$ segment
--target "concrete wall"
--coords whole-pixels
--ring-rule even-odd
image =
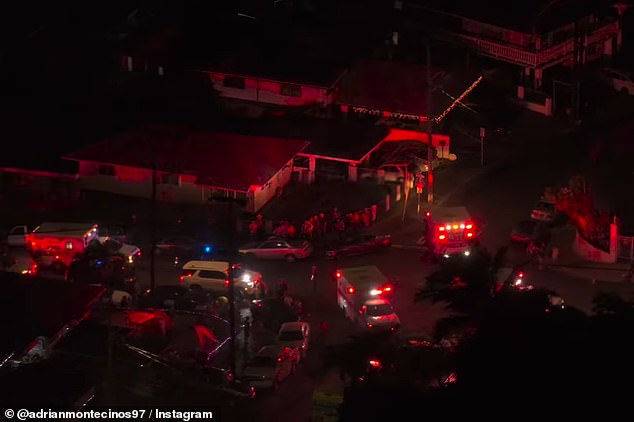
[[[222,73],[210,72],[209,75],[214,88],[218,91],[220,96],[235,99],[260,103],[293,106],[303,106],[313,104],[327,105],[331,103],[333,99],[333,95],[329,95],[326,87],[320,87],[308,85],[294,84],[288,84],[278,81],[248,77],[228,75]],[[240,77],[244,79],[244,89],[225,86],[224,82],[225,76],[236,77]],[[284,95],[281,93],[283,85],[296,85],[301,91],[300,96]]]
[[[247,197],[252,199],[253,201],[247,200],[247,212],[256,212],[258,211],[278,194],[278,188],[282,189],[290,182],[293,170],[293,160],[291,160],[265,184],[259,187],[253,187],[251,188]]]
[[[578,231],[577,231],[575,240],[573,246],[573,250],[576,255],[587,261],[602,263],[615,263],[617,260],[617,250],[615,242],[610,242],[610,251],[608,252],[592,245],[580,235]]]

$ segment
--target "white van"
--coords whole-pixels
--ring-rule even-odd
[[[228,275],[229,263],[225,261],[190,261],[184,264],[179,280],[181,285],[186,288],[199,287],[205,290],[217,293],[226,293],[229,284]],[[233,270],[235,288],[244,294],[249,296],[260,297],[264,292],[265,286],[262,279],[262,275],[258,272],[247,270],[238,264],[235,264]]]

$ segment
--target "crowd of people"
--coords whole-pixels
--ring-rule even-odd
[[[323,239],[330,235],[334,235],[341,237],[347,232],[370,228],[373,220],[372,211],[369,207],[359,211],[343,214],[336,207],[327,212],[320,212],[308,218],[299,224],[284,220],[278,223],[273,229],[271,234],[278,237],[282,237],[291,239],[302,238],[308,240],[316,240]],[[262,216],[258,215],[249,225],[249,232],[252,239],[261,239],[267,236],[264,220]]]

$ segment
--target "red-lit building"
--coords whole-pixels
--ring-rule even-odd
[[[82,190],[104,191],[123,195],[150,198],[152,190],[152,168],[154,163],[157,171],[157,196],[158,200],[196,203],[225,198],[244,202],[246,212],[256,212],[277,195],[291,179],[294,157],[308,145],[307,141],[287,139],[160,127],[145,127],[111,137],[99,143],[82,148],[63,158],[79,162],[78,182]]]

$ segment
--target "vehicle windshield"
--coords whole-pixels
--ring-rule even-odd
[[[280,334],[279,339],[281,341],[292,341],[303,340],[303,336],[301,331],[285,331]]]
[[[391,306],[387,304],[381,304],[379,305],[367,305],[366,310],[366,314],[369,316],[376,316],[389,315],[393,313],[393,311]]]
[[[260,367],[275,367],[277,363],[276,360],[270,357],[266,356],[256,356],[251,362],[249,366]]]

